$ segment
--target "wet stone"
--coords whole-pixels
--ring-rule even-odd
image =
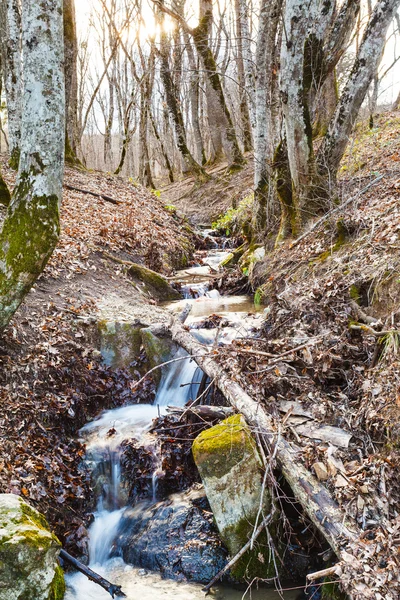
[[[188,493],[171,495],[166,501],[151,505],[140,503],[133,508],[126,510],[122,518],[118,545],[125,561],[141,568],[160,572],[163,577],[202,583],[208,583],[227,563],[227,551],[220,541],[206,497],[202,486],[195,486]]]

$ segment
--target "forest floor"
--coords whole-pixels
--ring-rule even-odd
[[[400,452],[400,308],[400,113],[381,114],[372,130],[361,124],[357,129],[341,168],[341,188],[344,200],[354,195],[355,201],[297,244],[286,243],[256,264],[250,279],[266,307],[266,319],[261,337],[218,350],[216,357],[274,417],[284,435],[302,447],[302,461],[320,478],[348,515],[368,531],[368,551],[381,559],[379,571],[366,580],[363,570],[359,583],[369,589],[381,581],[377,594],[399,584],[400,512],[400,481],[398,475]],[[200,189],[189,179],[164,189],[159,197],[119,178],[96,172],[86,173],[67,168],[62,211],[62,234],[58,247],[45,270],[3,336],[0,345],[0,491],[20,493],[46,514],[65,545],[76,555],[85,551],[86,531],[82,517],[91,496],[90,482],[79,466],[85,449],[75,440],[78,429],[102,408],[140,400],[148,390],[131,391],[131,372],[110,370],[101,363],[92,332],[100,304],[121,302],[122,309],[143,323],[164,318],[139,281],[131,280],[124,266],[108,258],[108,254],[142,264],[167,275],[189,261],[195,240],[187,225],[169,205],[173,204],[190,216],[194,223],[208,224],[250,191],[252,179],[251,157],[244,171],[227,179],[222,165],[214,171],[214,178]],[[344,432],[341,444],[329,434],[323,442],[316,440],[315,429],[332,425]],[[3,158],[2,167],[7,182],[12,185],[14,177]],[[380,174],[383,178],[362,195],[357,193]],[[71,187],[106,195],[109,200],[74,191]],[[237,268],[227,275],[236,281],[244,276]]]
[[[209,226],[228,210],[231,206],[235,206],[252,191],[254,174],[253,165],[253,156],[249,153],[246,157],[246,164],[243,169],[231,175],[226,174],[228,163],[222,163],[206,170],[211,177],[207,183],[199,185],[193,177],[189,177],[175,183],[163,186],[161,190],[161,196],[168,204],[172,204],[194,224]]]
[[[81,172],[67,167],[61,213],[61,236],[58,246],[41,276],[3,335],[0,344],[0,492],[12,492],[22,495],[45,513],[66,547],[78,555],[84,552],[87,536],[82,517],[90,504],[91,494],[90,481],[80,468],[85,449],[76,440],[78,430],[103,408],[139,401],[147,389],[131,392],[132,373],[125,370],[111,370],[101,363],[96,339],[98,314],[110,312],[147,325],[156,320],[163,320],[163,313],[140,281],[128,276],[124,265],[109,259],[109,255],[141,264],[167,274],[189,262],[193,247],[193,235],[185,222],[167,209],[155,195],[124,180],[97,172]],[[2,171],[9,186],[13,185],[15,177],[3,156]],[[66,188],[68,186],[105,195],[118,203]]]
[[[266,307],[266,318],[261,335],[253,340],[235,341],[231,347],[220,348],[217,359],[255,400],[261,403],[274,418],[281,435],[301,448],[301,460],[324,484],[350,520],[354,520],[364,533],[360,547],[347,549],[360,597],[386,599],[400,597],[400,323],[400,113],[386,113],[379,116],[372,131],[364,123],[358,126],[342,164],[340,179],[340,191],[344,201],[354,198],[342,211],[338,211],[298,242],[288,241],[255,264],[251,277],[253,289]],[[231,281],[242,278],[240,268],[231,271]],[[383,177],[365,191],[366,187],[380,176]],[[342,581],[350,575],[342,573]]]

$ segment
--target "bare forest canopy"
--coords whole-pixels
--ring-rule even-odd
[[[292,45],[290,55],[302,48],[307,38],[306,52],[301,55],[298,69],[309,72],[299,84],[307,95],[308,111],[315,135],[320,136],[325,131],[353,67],[369,20],[377,3],[371,0],[319,2],[292,2],[256,0],[156,0],[84,0],[76,5],[76,27],[75,31],[73,0],[64,0],[67,73],[70,90],[68,112],[69,145],[86,166],[129,176],[152,188],[194,171],[201,177],[201,167],[225,159],[229,164],[242,162],[244,153],[254,150],[259,167],[258,180],[263,180],[268,174],[260,167],[266,153],[270,166],[282,133],[281,124],[288,91],[284,88],[296,78],[295,65],[286,64],[285,53],[294,37],[299,40]],[[374,58],[365,58],[371,70],[366,93],[365,109],[373,116],[379,105],[395,104],[400,87],[399,64],[399,17],[395,14],[378,28],[380,34],[387,31],[383,57],[376,69]],[[7,115],[7,74],[5,77],[2,124],[12,126],[13,115]],[[299,16],[298,25],[293,29],[289,23],[291,10]],[[16,23],[9,32],[16,39]],[[320,73],[321,63],[325,63],[326,73]],[[3,61],[3,70],[7,71],[7,57]],[[4,150],[6,142],[4,133],[1,137]],[[307,126],[300,121],[294,128]]]

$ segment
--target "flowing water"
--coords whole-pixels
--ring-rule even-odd
[[[181,349],[176,357],[183,358],[163,368],[162,376],[153,405],[133,405],[106,411],[96,420],[86,425],[82,430],[82,437],[86,440],[87,458],[97,482],[98,502],[94,520],[89,530],[89,562],[91,568],[122,588],[129,600],[193,600],[205,598],[200,585],[164,580],[157,574],[133,567],[117,557],[115,543],[126,507],[127,499],[121,478],[120,445],[124,439],[133,438],[146,442],[146,435],[154,418],[165,413],[167,406],[182,406],[191,398],[196,397],[202,374],[195,362]],[[229,326],[220,331],[218,342],[223,343],[238,337],[248,335],[251,328],[258,325],[260,320],[255,311],[254,306],[247,297],[223,298],[217,293],[209,297],[205,296],[199,301],[192,300],[193,306],[188,323],[194,326],[199,319],[216,312],[230,319]],[[110,598],[109,594],[80,573],[66,576],[67,588],[65,600],[105,600]],[[264,589],[248,593],[224,586],[218,586],[214,591],[214,597],[223,600],[238,600],[244,597],[256,600],[273,600],[282,597],[274,590]],[[153,447],[154,469],[152,480],[152,502],[157,501],[157,484],[161,466],[157,454],[157,448]],[[214,343],[216,330],[199,328],[192,331],[203,343]],[[212,250],[210,261],[213,266],[223,258],[219,250]],[[293,591],[284,593],[285,600],[296,599],[297,592]],[[170,310],[180,310],[180,302],[171,304]],[[202,294],[207,294],[207,283],[203,282]]]

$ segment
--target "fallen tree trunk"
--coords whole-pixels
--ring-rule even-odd
[[[352,600],[361,600],[361,598],[378,598],[373,590],[366,590],[364,585],[359,582],[363,580],[364,565],[360,558],[364,558],[364,546],[360,536],[361,532],[355,524],[350,522],[346,515],[332,498],[327,490],[308,470],[301,462],[301,449],[292,443],[287,442],[278,432],[271,416],[267,414],[263,407],[247,394],[245,390],[210,356],[210,350],[195,340],[193,336],[177,321],[173,321],[170,328],[172,339],[184,348],[189,354],[194,355],[197,363],[215,383],[233,407],[243,415],[248,423],[257,429],[269,443],[276,457],[277,462],[294,495],[312,522],[322,534],[338,558],[344,562],[349,572],[344,574],[340,580],[342,588]],[[388,591],[385,584],[379,592]],[[375,567],[376,560],[370,557],[372,561]],[[389,594],[385,598],[395,598]]]

